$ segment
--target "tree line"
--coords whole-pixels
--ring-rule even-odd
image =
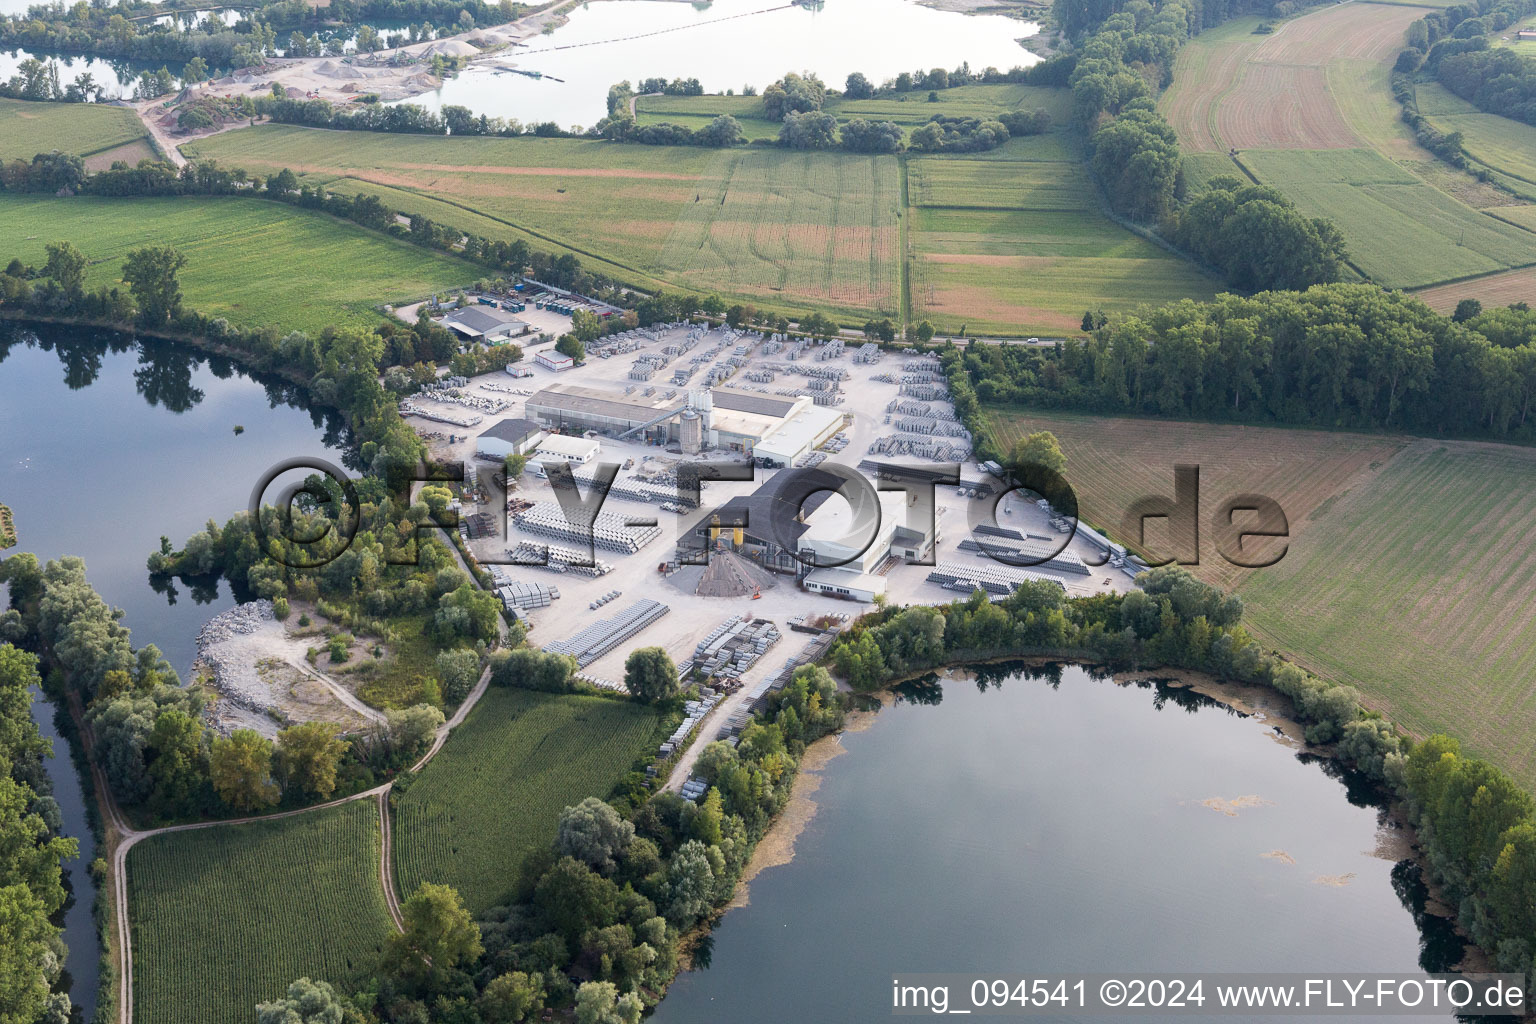
[[[1530,415],[1536,394],[1536,314],[1523,305],[1489,310],[1465,304],[1460,318],[1438,315],[1414,297],[1365,285],[1334,284],[1296,292],[1266,292],[1250,298],[1227,294],[1208,302],[1183,301],[1103,322],[1086,337],[1046,349],[1029,346],[973,346],[941,352],[959,412],[978,430],[982,404],[1026,405],[1112,414],[1133,414],[1483,437],[1526,442],[1536,441],[1536,419]]]
[[[942,607],[883,608],[860,619],[832,650],[833,665],[856,689],[869,690],[943,666],[1026,653],[1077,658],[1123,671],[1173,667],[1209,672],[1221,679],[1270,687],[1290,699],[1309,744],[1326,745],[1334,757],[1403,803],[1423,845],[1432,878],[1446,888],[1461,925],[1501,970],[1536,978],[1536,803],[1514,780],[1489,763],[1463,754],[1456,740],[1437,734],[1418,744],[1380,715],[1364,708],[1355,688],[1322,679],[1268,651],[1241,626],[1242,601],[1170,565],[1138,576],[1139,589],[1126,594],[1067,599],[1057,585],[1030,581],[1008,597],[993,602],[982,591]]]
[[[451,887],[425,884],[404,903],[405,935],[389,939],[376,975],[348,992],[309,978],[296,980],[285,998],[258,1007],[259,1024],[328,1020],[365,1024],[402,1024],[426,1020],[478,1024],[515,1024],[562,1011],[579,1024],[634,1024],[659,1001],[680,966],[680,942],[699,937],[733,893],[755,847],[790,796],[800,757],[808,744],[842,726],[847,701],[824,669],[804,666],[742,733],[737,746],[713,741],[701,753],[694,772],[711,786],[696,803],[669,792],[651,795],[638,783],[607,800],[588,798],[562,811],[552,844],[528,856],[508,881],[507,899],[475,922]],[[563,689],[569,659],[520,650],[493,656],[492,685],[524,685],[545,690]]]
[[[62,816],[43,762],[53,752],[49,741],[42,737],[32,717],[33,689],[42,687],[37,658],[13,644],[17,631],[13,618],[0,615],[0,837],[0,965],[0,1018],[20,1024],[69,1024],[72,1003],[66,991],[54,991],[61,985],[67,951],[53,917],[63,908],[68,894],[63,885],[61,863],[78,855],[77,840],[62,837]]]
[[[1051,121],[1048,111],[1037,109],[1005,112],[994,118],[951,117],[936,113],[909,134],[896,122],[854,118],[840,126],[836,117],[823,109],[826,100],[834,95],[816,75],[790,72],[764,90],[761,101],[765,118],[781,124],[776,137],[750,140],[751,145],[777,145],[798,150],[839,148],[856,153],[898,153],[908,148],[924,152],[972,152],[993,149],[1013,137],[1048,131]],[[636,93],[627,79],[609,88],[607,117],[588,133],[615,141],[654,145],[691,145],[720,148],[737,146],[748,142],[740,122],[733,115],[721,114],[699,129],[668,122],[638,125],[629,106]],[[971,75],[967,65],[951,74],[940,67],[924,75],[939,88],[948,88],[983,77]],[[876,93],[862,74],[849,75],[847,96],[873,97]],[[652,92],[653,81],[642,82],[642,92]]]
[[[1329,222],[1305,217],[1275,191],[1212,197],[1192,212],[1175,132],[1156,107],[1156,94],[1171,83],[1175,57],[1192,34],[1251,9],[1276,14],[1282,5],[1260,2],[1203,3],[1199,0],[1173,0],[1156,7],[1144,0],[1055,0],[1054,16],[1079,45],[1030,69],[1027,79],[1035,84],[1070,86],[1075,120],[1087,132],[1090,165],[1112,208],[1132,220],[1159,225],[1161,233],[1222,272],[1229,284],[1244,289],[1299,287],[1336,280],[1344,254],[1341,234]],[[1218,214],[1233,221],[1226,231],[1209,223]],[[1196,219],[1195,226],[1182,226],[1189,215]]]
[[[22,48],[37,52],[79,54],[173,63],[202,59],[209,68],[230,69],[261,65],[266,57],[277,55],[277,31],[363,25],[358,40],[359,50],[381,49],[386,43],[365,21],[409,22],[410,27],[389,42],[399,45],[438,33],[456,33],[514,20],[528,9],[510,0],[490,4],[484,0],[339,0],[320,9],[301,0],[262,0],[231,28],[214,16],[197,21],[195,8],[185,26],[176,16],[167,24],[156,21],[159,16],[174,12],[151,0],[130,0],[110,6],[35,4],[24,13],[0,17],[0,48]],[[326,50],[336,56],[342,52],[339,43]]]
[[[1490,35],[1513,27],[1536,10],[1534,0],[1483,0],[1477,3],[1459,3],[1431,12],[1409,26],[1406,32],[1407,47],[1400,53],[1394,71],[1405,76],[1420,71],[1427,72],[1452,92],[1487,112],[1536,125],[1536,61],[1508,48],[1491,46]],[[1437,154],[1462,166],[1460,133],[1448,133],[1454,141],[1454,156],[1450,144],[1441,140]],[[1410,113],[1405,104],[1405,120],[1415,124],[1416,105]],[[1411,78],[1404,83],[1411,92]]]

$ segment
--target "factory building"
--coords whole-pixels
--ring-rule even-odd
[[[841,596],[884,592],[884,577],[876,575],[890,558],[917,560],[930,555],[937,540],[936,526],[924,525],[917,529],[908,527],[905,491],[878,492],[880,515],[873,541],[866,547],[859,546],[870,531],[854,521],[853,510],[846,500],[832,493],[843,481],[839,476],[814,468],[796,473],[794,495],[787,493],[784,476],[775,476],[751,494],[731,498],[695,531],[698,547],[726,547],[771,570],[800,577],[808,588],[837,594]],[[814,490],[799,507],[792,499],[808,490]]]
[[[535,463],[563,462],[576,466],[590,464],[600,452],[600,445],[598,441],[579,437],[551,434],[539,442],[529,460]]]
[[[900,491],[878,491],[880,517],[871,542],[863,544],[870,535],[870,526],[857,522],[852,505],[840,497],[825,502],[807,517],[807,528],[798,541],[804,563],[802,585],[813,592],[867,602],[885,591],[886,574],[895,562],[925,558],[937,542],[937,523],[909,526],[907,493]]]
[[[538,391],[526,400],[526,415],[547,428],[578,432],[592,430],[612,437],[644,427],[643,436],[648,439],[668,439],[667,418],[681,411],[687,400],[685,393],[679,390],[650,387],[636,387],[624,392],[566,384],[555,384]]]
[[[503,343],[530,331],[530,325],[501,309],[476,305],[465,307],[448,313],[438,321],[464,339],[492,344]]]
[[[509,418],[497,422],[478,437],[476,455],[492,458],[502,458],[510,454],[526,455],[546,437],[546,432],[530,420]]]
[[[755,445],[752,452],[755,459],[767,466],[790,467],[825,442],[843,427],[845,416],[841,411],[823,406],[808,403]]]

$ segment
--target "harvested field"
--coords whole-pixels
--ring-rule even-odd
[[[1442,285],[1417,291],[1415,295],[1438,312],[1445,314],[1451,313],[1462,298],[1475,298],[1488,308],[1522,302],[1536,304],[1536,266],[1494,274],[1453,284]]]
[[[110,169],[115,162],[122,162],[135,167],[142,159],[155,159],[156,153],[147,139],[138,139],[86,157],[84,162],[87,170],[93,172]]]
[[[1349,148],[1360,143],[1332,99],[1323,67],[1268,64],[1254,61],[1244,66],[1237,84],[1214,110],[1214,134],[1222,145],[1242,150],[1255,149],[1318,149]]]
[[[1067,156],[1057,132],[1013,141],[987,158],[919,158],[908,161],[911,312],[913,319],[929,319],[943,331],[966,327],[970,332],[1068,334],[1076,331],[1087,308],[1121,311],[1182,297],[1211,297],[1217,286],[1191,265],[1112,222],[1099,209],[1081,164]]]
[[[698,179],[696,200],[684,205],[659,255],[664,275],[696,289],[831,307],[856,315],[861,311],[898,312],[898,219],[901,186],[895,158],[769,151],[717,153],[708,171]]]
[[[1341,62],[1385,63],[1401,48],[1406,26],[1424,12],[1415,8],[1353,2],[1326,8],[1286,22],[1270,36],[1251,35],[1257,19],[1240,19],[1197,37],[1180,52],[1173,83],[1161,102],[1183,145],[1192,152],[1224,152],[1230,148],[1321,149],[1358,147],[1362,141],[1342,109],[1338,91],[1330,86],[1329,66]]]
[[[1122,515],[1139,496],[1172,494],[1175,463],[1199,465],[1201,472],[1201,564],[1195,572],[1227,587],[1272,570],[1243,570],[1230,565],[1215,550],[1208,520],[1222,500],[1239,493],[1259,493],[1276,499],[1288,517],[1291,535],[1285,560],[1316,549],[1311,530],[1330,505],[1369,482],[1408,443],[1404,438],[1265,427],[1031,413],[995,408],[987,410],[989,429],[999,444],[1006,447],[1023,434],[1040,429],[1055,432],[1068,459],[1067,478],[1078,494],[1083,519],[1120,537]],[[1165,526],[1154,521],[1148,525],[1148,541],[1155,547],[1166,540]]]
[[[1419,735],[1442,731],[1459,737],[1470,752],[1493,760],[1527,786],[1536,785],[1536,734],[1510,725],[1533,720],[1536,704],[1536,547],[1530,527],[1529,495],[1536,486],[1536,451],[1502,445],[1416,440],[1367,481],[1339,499],[1276,567],[1254,573],[1240,588],[1254,631],[1316,672],[1359,687],[1369,703]]]
[[[1162,96],[1160,106],[1164,115],[1175,129],[1184,150],[1189,153],[1226,152],[1228,148],[1215,134],[1214,109],[1236,82],[1244,62],[1265,38],[1252,33],[1261,20],[1257,17],[1239,17],[1204,32],[1184,46],[1176,59],[1172,83]]]

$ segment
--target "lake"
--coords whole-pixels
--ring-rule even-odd
[[[901,72],[938,67],[953,69],[967,61],[973,69],[1025,67],[1040,60],[1016,41],[1039,31],[1036,24],[998,15],[967,15],[930,9],[909,0],[832,0],[818,8],[785,5],[777,0],[719,0],[701,5],[669,0],[608,0],[576,7],[566,25],[506,52],[506,62],[565,81],[560,82],[474,67],[445,82],[439,90],[406,101],[434,109],[453,103],[487,115],[588,127],[605,117],[608,87],[621,80],[698,78],[706,92],[766,86],[790,71],[811,71],[839,90],[850,72],[861,71],[876,84]]]
[[[206,620],[236,602],[227,583],[152,587],[144,563],[164,533],[178,546],[212,517],[221,523],[249,503],[251,489],[270,466],[292,456],[314,456],[341,463],[342,430],[336,419],[308,410],[292,386],[244,374],[226,360],[209,358],[189,348],[106,332],[17,327],[0,321],[0,500],[13,510],[19,543],[5,555],[28,550],[44,560],[72,553],[85,559],[90,580],[106,601],[123,609],[136,646],[154,642],[185,679],[196,653],[195,635]],[[66,866],[76,902],[64,914],[73,997],[89,1021],[94,1011],[100,952],[92,920],[93,884],[85,869],[94,855],[80,787],[65,741],[57,739],[49,770],[64,815],[65,833],[81,840],[82,858]],[[33,709],[44,736],[55,736],[52,704],[40,699]]]
[[[993,669],[985,693],[968,678],[916,690],[840,740],[847,752],[829,761],[813,798],[819,807],[786,866],[768,868],[750,883],[749,904],[727,913],[707,943],[708,968],[680,976],[652,1019],[657,1024],[778,1024],[787,1020],[889,1021],[891,977],[901,972],[965,972],[1014,977],[1038,972],[1444,970],[1459,960],[1461,947],[1445,920],[1420,914],[1424,893],[1398,835],[1368,793],[1275,734],[1272,723],[1241,715],[1188,691],[1150,685],[1123,687],[1068,666],[1053,680]]]

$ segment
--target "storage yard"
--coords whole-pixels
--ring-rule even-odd
[[[567,511],[531,451],[529,466],[507,492],[466,501],[460,513],[469,547],[494,575],[498,596],[528,623],[533,645],[577,657],[582,677],[602,687],[622,688],[625,657],[636,647],[662,646],[686,679],[704,687],[679,732],[656,753],[674,759],[668,785],[682,787],[701,742],[738,731],[767,690],[828,650],[840,629],[880,594],[895,603],[945,603],[979,588],[1001,597],[1023,581],[1046,580],[1075,596],[1130,588],[1132,569],[1113,563],[1084,535],[1041,564],[1016,564],[1054,551],[1063,537],[1050,515],[1021,494],[999,503],[994,527],[986,515],[1003,484],[971,458],[969,436],[954,414],[936,357],[679,324],[623,332],[591,344],[584,363],[558,372],[527,358],[513,367],[522,380],[497,371],[408,399],[404,410],[440,459],[459,460],[488,477],[512,442],[546,432],[532,447],[597,457],[559,459],[584,497],[605,466],[619,469],[602,507]],[[932,522],[918,512],[889,469],[910,466],[915,479],[942,478],[943,463],[960,463],[960,483],[937,483]],[[838,471],[887,487],[857,509],[830,490],[840,482]],[[438,423],[480,400],[501,407],[461,433],[444,434]],[[743,480],[706,479],[691,493],[689,468],[703,462],[728,463]],[[579,523],[592,523],[590,549]]]

